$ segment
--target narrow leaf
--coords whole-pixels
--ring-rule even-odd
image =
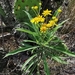
[[[30,21],[32,17],[31,16],[28,12],[23,10],[27,15],[29,19]]]
[[[47,45],[55,36],[55,34],[57,31],[61,26],[59,24],[57,27],[53,28],[53,29],[49,34],[48,39],[46,43]]]
[[[23,42],[27,42],[36,43],[35,41],[29,40],[23,40]]]
[[[30,28],[34,29],[32,25],[30,23],[24,22],[24,24],[28,26]]]
[[[67,21],[70,19],[68,19],[60,23],[54,28],[53,29],[49,34],[50,34],[48,37],[48,39],[46,43],[47,44],[53,39],[55,34],[57,31],[62,25],[63,24]]]
[[[28,63],[35,57],[38,55],[36,54],[32,56],[23,64],[22,71]]]
[[[58,24],[60,27],[62,25],[70,19],[67,19]]]
[[[56,16],[56,18],[59,14],[58,9],[61,9],[61,5],[55,12],[53,15],[54,16]]]
[[[22,52],[34,49],[38,48],[38,46],[34,46],[36,47],[27,47],[29,48],[23,47],[18,49],[10,52],[5,55],[4,58],[9,56],[12,55]]]
[[[52,56],[52,60],[53,59],[60,63],[65,64],[69,64],[63,60],[58,56]]]
[[[75,53],[73,53],[66,49],[62,47],[49,47],[50,49],[57,50],[59,52],[61,52],[69,56],[75,57]]]
[[[73,53],[69,51],[60,51],[63,53],[69,56],[75,57],[75,53]]]
[[[20,28],[18,29],[16,29],[16,30],[27,33],[35,36],[36,34],[36,33],[26,29]]]
[[[43,52],[43,57],[44,67],[45,73],[46,75],[50,75],[50,74],[47,62],[45,54]]]
[[[28,75],[31,75],[35,68],[36,68],[37,64],[34,64],[33,68],[32,66],[31,69]]]
[[[46,47],[50,49],[55,50],[59,52],[61,52],[69,56],[75,57],[75,53],[70,52],[65,46],[64,44],[60,44],[57,46],[53,46],[43,45]],[[60,45],[60,46],[59,47],[59,45]]]
[[[36,57],[33,61],[33,58],[27,65],[24,70],[25,72],[30,69],[30,68],[34,66],[34,65],[37,61]]]

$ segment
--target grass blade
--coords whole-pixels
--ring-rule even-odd
[[[16,30],[27,33],[33,35],[33,36],[37,34],[36,33],[26,29],[20,28],[18,29],[16,29]]]
[[[22,52],[35,49],[39,47],[40,46],[37,46],[33,47],[27,47],[29,48],[23,47],[18,49],[10,52],[5,55],[4,58],[9,56],[12,55]]]
[[[35,57],[38,55],[36,54],[32,56],[23,64],[22,71],[28,63]]]
[[[45,53],[43,53],[43,57],[44,67],[45,73],[46,75],[50,75],[50,74],[47,62],[46,58]]]
[[[63,60],[58,56],[52,56],[52,60],[53,59],[58,62],[62,64],[69,64],[67,62]]]

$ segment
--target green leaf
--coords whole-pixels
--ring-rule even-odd
[[[20,28],[19,29],[15,29],[22,32],[24,32],[30,34],[34,36],[36,36],[36,33],[26,29]]]
[[[37,45],[36,41],[28,40],[23,40],[23,42],[27,42],[36,43]]]
[[[31,60],[25,68],[24,71],[28,70],[37,62],[37,58],[36,58],[32,60]]]
[[[10,52],[5,55],[4,58],[9,56],[12,55],[22,52],[35,49],[39,47],[40,46],[37,46],[33,47],[23,47],[16,50]]]
[[[32,25],[31,24],[31,23],[24,22],[24,24],[28,26],[29,28],[34,29]]]
[[[24,70],[26,72],[27,69],[28,71],[31,67],[35,62],[35,61],[29,63],[28,64]]]
[[[32,19],[31,15],[26,11],[23,10],[27,15],[30,21]]]
[[[32,56],[27,60],[26,61],[23,65],[22,67],[22,71],[25,67],[33,58],[37,56],[37,54],[35,54]],[[31,66],[32,66],[32,65],[31,64]]]
[[[46,43],[47,45],[55,36],[55,34],[57,31],[61,26],[61,24],[52,29],[49,33],[48,39]]]
[[[28,75],[31,75],[35,68],[36,68],[37,64],[34,64],[33,68],[32,66]]]
[[[40,37],[39,29],[38,25],[36,25],[32,23],[29,25],[33,27],[29,29],[32,31],[33,30],[36,32],[31,34],[34,35],[34,34],[38,37],[35,37],[35,40],[38,40],[36,39]],[[26,11],[24,11],[27,15],[30,21],[32,19],[31,15]]]
[[[73,53],[69,51],[60,51],[63,53],[69,56],[75,57],[75,53]]]
[[[16,30],[27,33],[30,34],[28,36],[32,39],[37,41],[37,33],[36,32],[32,32],[31,30],[24,29],[22,28],[18,28],[20,29],[16,29]]]
[[[53,59],[60,63],[64,64],[68,64],[68,63],[60,58],[60,56],[52,56],[52,60]]]
[[[63,53],[69,56],[75,57],[75,53],[73,53],[70,51],[68,49],[66,45],[60,42],[58,45],[51,45],[53,46],[49,45],[51,46],[45,45],[44,46],[52,50],[55,50],[59,52]]]
[[[56,50],[61,52],[69,56],[75,57],[75,53],[72,53],[72,52],[68,50],[67,46],[64,44],[58,44],[58,46],[54,47],[55,49]]]
[[[43,57],[41,58],[43,58],[44,66],[45,73],[46,75],[50,75],[50,73],[47,62],[46,58],[45,53],[43,53]]]
[[[32,31],[37,32],[37,26],[31,23],[24,22],[25,25],[27,25],[29,30]]]
[[[37,66],[38,59],[34,57],[25,67],[24,72],[29,71],[27,70],[31,70],[31,67],[33,67],[35,63]]]
[[[39,33],[39,29],[36,24],[35,26],[32,22],[31,24],[36,33]],[[31,15],[26,11],[24,11],[27,15],[30,21],[32,19]]]
[[[58,24],[58,26],[61,26],[62,25],[70,19],[67,19]]]
[[[69,64],[65,61],[61,59],[63,58],[61,56],[57,56],[58,54],[57,55],[51,54],[50,50],[45,50],[45,55],[49,58],[51,58],[60,63],[65,64]]]
[[[35,58],[31,61],[36,62],[34,64],[30,69],[30,73],[27,75],[31,75],[32,72],[38,67],[39,69],[39,66],[38,65],[41,59],[42,58],[38,59],[39,57],[37,55],[37,58]],[[39,70],[38,68],[37,71]]]
[[[54,38],[51,42],[57,43],[61,43],[59,42],[63,43],[63,40],[62,40],[57,36],[55,37]]]
[[[55,12],[53,15],[54,16],[56,16],[56,18],[59,14],[58,9],[61,9],[61,5]]]
[[[31,47],[33,46],[24,42],[23,42],[21,43],[22,47]]]
[[[55,50],[59,52],[61,52],[69,56],[75,57],[75,53],[70,52],[67,48],[66,49],[64,45],[61,46],[59,45],[57,46],[52,47],[54,46],[48,47],[49,48]]]

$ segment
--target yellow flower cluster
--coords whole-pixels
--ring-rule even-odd
[[[30,22],[36,24],[40,23],[39,26],[40,24],[39,28],[40,26],[40,31],[41,33],[45,33],[46,31],[52,27],[53,27],[58,24],[55,24],[58,22],[58,18],[55,16],[53,16],[51,20],[47,23],[47,21],[45,24],[46,16],[51,15],[53,14],[51,14],[52,10],[49,10],[47,9],[43,11],[42,14],[43,15],[41,15],[36,16],[38,17],[32,18]],[[32,7],[32,9],[39,9],[37,8],[39,7],[36,6]],[[57,10],[59,13],[63,11],[60,9]],[[41,5],[41,3],[38,4]]]
[[[54,17],[51,18],[53,19],[48,22],[50,23],[45,24],[47,23],[42,24],[41,28],[40,26],[40,31],[43,33],[47,31],[47,30],[55,25],[58,25],[56,24],[58,20],[58,18]]]
[[[32,19],[31,18],[31,23],[35,23],[36,24],[40,22],[44,22],[45,20],[45,18],[39,15],[38,16]]]

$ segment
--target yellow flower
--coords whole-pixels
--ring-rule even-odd
[[[52,19],[56,19],[56,16],[53,16]]]
[[[49,23],[45,26],[48,28],[52,27],[53,25]]]
[[[34,23],[35,21],[34,17],[33,19],[30,20],[31,23]]]
[[[58,20],[58,18],[54,19],[55,22],[59,21]]]
[[[48,24],[45,26],[48,28],[53,27],[55,25],[55,21],[54,20],[50,20]]]
[[[45,18],[40,15],[37,16],[38,22],[44,22],[45,20]]]
[[[44,17],[48,15],[53,15],[51,13],[52,11],[47,9],[45,10],[44,10],[42,14],[43,14]]]
[[[40,22],[42,22],[42,24],[45,20],[45,18],[40,18]]]
[[[34,23],[36,24],[40,22],[39,21],[37,17],[34,18],[30,20],[32,21],[29,22]]]
[[[38,6],[32,6],[32,9],[37,10],[38,8]]]
[[[46,27],[47,24],[45,23],[43,23],[42,26]]]
[[[42,34],[43,33],[46,32],[47,28],[45,26],[41,26],[40,30]]]
[[[38,9],[38,6],[35,6],[34,9]]]
[[[46,19],[41,16],[39,14],[38,16],[32,19],[31,18],[31,23],[35,23],[36,24],[40,22],[44,22],[45,20]]]
[[[49,24],[54,25],[55,25],[55,21],[54,20],[50,20],[49,23]]]
[[[58,17],[57,19],[54,15],[52,18],[56,23],[58,21]]]
[[[61,13],[63,11],[60,9],[58,9],[58,12]]]

